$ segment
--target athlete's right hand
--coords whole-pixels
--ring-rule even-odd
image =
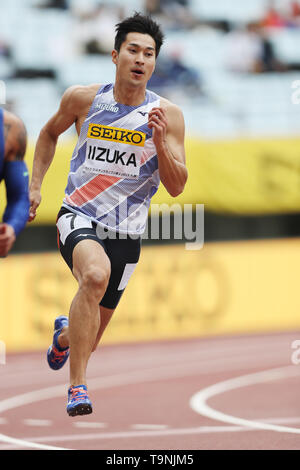
[[[11,249],[16,239],[16,237],[14,229],[10,224],[4,223],[0,223],[0,257],[6,257]]]
[[[29,193],[29,197],[30,205],[28,221],[31,222],[36,216],[36,211],[41,201],[41,195],[40,190],[36,189],[30,189]]]

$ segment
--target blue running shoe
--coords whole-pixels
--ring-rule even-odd
[[[92,413],[92,404],[88,397],[87,388],[85,385],[80,385],[76,386],[71,386],[68,390],[68,394],[67,413],[71,416],[83,415]]]
[[[68,326],[68,317],[64,316],[58,316],[55,320],[54,327],[53,344],[49,348],[47,352],[47,360],[49,365],[52,370],[57,370],[63,367],[69,356],[69,347],[63,349],[59,346],[58,341],[58,336],[60,335],[61,331],[64,327]]]

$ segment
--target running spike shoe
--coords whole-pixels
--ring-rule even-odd
[[[85,385],[80,385],[76,386],[71,386],[68,390],[68,394],[67,413],[71,416],[83,415],[92,413],[92,404],[88,397],[87,388]]]
[[[58,316],[55,320],[54,324],[54,328],[53,343],[49,348],[47,352],[47,359],[50,369],[57,370],[63,367],[69,356],[69,347],[65,348],[60,348],[58,341],[58,337],[64,327],[68,326],[68,317],[64,316]]]

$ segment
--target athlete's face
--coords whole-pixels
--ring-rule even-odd
[[[114,49],[112,53],[113,62],[116,64],[118,77],[128,82],[133,86],[146,85],[154,70],[156,61],[155,50],[155,41],[150,35],[138,33],[128,33],[126,39],[122,44],[119,53]]]

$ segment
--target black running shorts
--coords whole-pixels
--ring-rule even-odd
[[[63,206],[59,212],[57,218],[58,244],[61,254],[72,272],[73,267],[72,256],[74,248],[79,241],[89,239],[97,241],[104,249],[111,263],[111,273],[107,289],[100,303],[101,306],[112,309],[116,308],[131,276],[139,260],[141,245],[141,237],[137,236],[134,238],[116,233],[107,231],[106,236],[100,235],[96,224],[83,216],[75,214]]]

